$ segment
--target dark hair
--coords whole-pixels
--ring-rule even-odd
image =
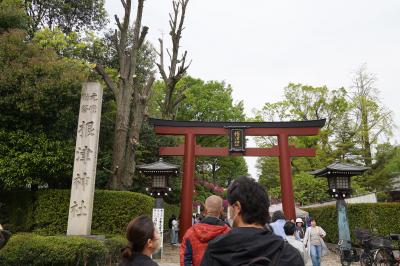
[[[152,219],[147,216],[143,215],[130,221],[127,227],[126,233],[126,237],[129,243],[127,247],[122,250],[122,257],[128,259],[132,257],[136,253],[142,253],[148,240],[154,238],[155,228]]]
[[[317,222],[316,218],[312,217],[312,219],[311,217],[309,221],[311,221],[309,222],[313,221]]]
[[[243,176],[236,179],[229,187],[227,193],[227,199],[230,205],[232,205],[236,202],[240,202],[241,208],[241,215],[244,222],[249,224],[256,223],[261,225],[265,225],[269,219],[269,215],[268,210],[270,205],[267,193],[263,187],[252,179],[248,177]]]
[[[295,224],[289,221],[285,223],[284,227],[284,231],[286,235],[293,235],[295,231],[295,226],[296,228]]]
[[[272,216],[271,221],[272,222],[274,222],[281,219],[285,220],[285,217],[283,212],[279,210],[277,211],[275,211]]]

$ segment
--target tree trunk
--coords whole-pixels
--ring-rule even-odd
[[[127,147],[127,141],[129,129],[129,124],[131,104],[132,96],[130,96],[132,89],[121,81],[119,93],[116,99],[117,101],[117,109],[115,129],[114,142],[113,146],[112,167],[112,174],[107,187],[118,190],[125,190],[123,183],[124,176],[126,165],[126,161],[125,159]]]
[[[369,126],[367,106],[365,96],[362,96],[361,101],[361,113],[362,117],[361,118],[362,138],[363,148],[364,162],[366,166],[371,166],[372,164],[372,156],[370,139],[369,132]]]
[[[143,123],[144,113],[144,108],[140,105],[136,104],[133,108],[133,116],[128,139],[126,145],[127,148],[126,153],[126,160],[125,158],[126,165],[124,175],[122,179],[122,185],[126,190],[132,187],[133,181],[133,177],[135,172],[136,160],[135,162],[136,154],[136,150],[139,143],[139,136],[141,128]]]
[[[128,46],[128,37],[131,9],[131,0],[120,0],[125,10],[123,22],[115,14],[115,18],[118,30],[115,30],[114,39],[119,61],[119,75],[118,82],[113,81],[101,64],[96,64],[95,70],[101,75],[107,86],[113,93],[116,100],[117,110],[114,137],[111,175],[108,184],[108,188],[119,190],[127,190],[131,189],[133,182],[133,177],[135,170],[135,153],[139,138],[139,134],[145,114],[151,87],[154,81],[154,73],[151,73],[145,84],[138,84],[136,77],[137,60],[139,51],[143,44],[148,31],[148,27],[141,27],[144,0],[138,0],[136,17],[133,30],[132,44]]]

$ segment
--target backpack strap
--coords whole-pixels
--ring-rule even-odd
[[[262,263],[264,265],[270,265],[271,261],[269,258],[265,257],[257,257],[253,259],[249,262],[250,263],[244,265],[244,266],[259,265],[259,263]]]
[[[275,254],[271,262],[270,266],[279,266],[280,258],[281,258],[282,254],[286,249],[289,244],[288,244],[286,240],[284,240]]]

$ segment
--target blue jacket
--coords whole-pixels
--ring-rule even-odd
[[[284,226],[286,222],[286,220],[282,219],[280,219],[272,223],[269,224],[272,229],[274,234],[281,237],[285,240],[287,240],[287,237],[284,231]]]

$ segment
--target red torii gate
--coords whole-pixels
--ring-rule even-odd
[[[150,118],[149,123],[153,125],[156,134],[165,135],[183,135],[185,138],[185,143],[177,147],[160,147],[159,152],[161,156],[184,156],[184,167],[182,185],[182,190],[180,218],[180,240],[186,231],[192,224],[192,207],[194,183],[195,156],[272,156],[279,157],[281,190],[283,210],[287,219],[295,219],[295,204],[292,183],[290,157],[311,156],[315,156],[316,151],[315,148],[297,148],[290,146],[288,140],[289,136],[306,136],[317,135],[325,123],[325,119],[318,120],[279,122],[210,122],[188,121],[181,121],[154,119]],[[196,135],[222,135],[231,136],[231,147],[202,147],[196,144]],[[245,136],[278,136],[278,145],[271,148],[244,148]],[[234,130],[238,131],[240,135],[242,143],[236,143],[232,144],[232,139]],[[235,149],[235,144],[241,144],[241,148]]]

